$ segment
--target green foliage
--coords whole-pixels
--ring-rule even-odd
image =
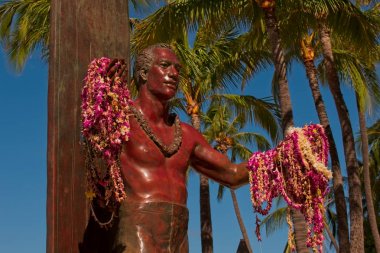
[[[14,0],[12,1],[4,1],[0,7],[0,40],[8,53],[10,61],[17,71],[21,71],[30,54],[37,48],[42,48],[42,57],[46,59],[48,54],[49,32],[50,22],[49,18],[50,6],[50,0]]]
[[[247,122],[252,122],[257,125],[263,128],[269,135],[273,142],[277,142],[279,138],[279,131],[278,127],[279,117],[279,113],[277,105],[273,102],[271,98],[266,98],[258,99],[252,96],[247,95],[225,94],[216,94],[212,96],[212,107],[220,107],[223,105],[228,104],[231,109],[243,120],[244,124]],[[244,127],[240,124],[240,128]]]
[[[30,55],[36,50],[41,50],[41,57],[47,61],[49,54],[49,41],[50,19],[50,0],[9,0],[9,1],[0,1],[0,41],[9,57],[9,61],[14,68],[18,71],[21,71]],[[156,4],[163,1],[155,0],[132,0],[133,7],[138,10],[146,10],[152,7]]]
[[[378,106],[380,101],[380,93],[379,80],[376,71],[375,64],[368,59],[364,59],[362,55],[358,55],[356,51],[344,50],[335,49],[334,52],[336,67],[339,72],[341,80],[347,84],[351,84],[353,88],[354,88],[358,95],[360,108],[363,112],[366,107],[370,111],[374,107]]]
[[[273,212],[267,215],[262,221],[261,225],[264,225],[265,227],[267,236],[271,234],[277,230],[281,227],[285,225],[286,221],[287,209],[287,207],[279,207]]]

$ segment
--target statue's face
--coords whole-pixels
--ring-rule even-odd
[[[151,67],[147,73],[146,78],[147,82],[146,83],[148,90],[158,98],[166,100],[170,99],[174,97],[178,88],[179,80],[179,74],[181,66],[177,57],[172,51],[166,48],[157,48],[153,50],[154,59],[152,63]]]

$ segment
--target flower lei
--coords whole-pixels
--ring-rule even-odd
[[[274,149],[263,152],[257,152],[252,155],[248,162],[251,198],[255,211],[264,215],[268,214],[272,204],[272,199],[280,195],[284,198],[288,206],[301,211],[305,218],[308,228],[307,246],[312,248],[316,251],[322,252],[324,222],[323,224],[323,216],[325,209],[323,203],[325,195],[328,193],[328,181],[332,176],[331,171],[327,170],[328,154],[328,142],[322,126],[317,124],[306,126],[302,128],[290,128],[284,140]],[[293,225],[290,218],[290,214],[288,211],[289,235],[292,235]],[[292,241],[293,236],[289,236],[289,244],[294,251],[294,245]],[[267,202],[266,208],[262,208],[263,202]],[[257,234],[260,239],[259,228]]]
[[[111,202],[120,202],[126,198],[123,181],[121,176],[119,156],[122,148],[122,143],[128,141],[130,132],[129,117],[129,109],[132,103],[129,91],[119,77],[115,77],[113,81],[107,76],[107,67],[112,60],[104,57],[99,59],[94,59],[89,65],[87,75],[84,80],[84,85],[81,96],[82,100],[82,133],[87,150],[86,161],[88,188],[86,194],[91,200],[96,197],[100,199],[104,199],[107,206]],[[96,167],[94,161],[96,157],[104,160],[107,166],[107,170],[103,178],[100,173]],[[115,66],[120,66],[121,62],[117,62]]]

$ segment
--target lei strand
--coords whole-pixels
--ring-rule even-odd
[[[325,209],[323,204],[324,198],[328,192],[328,181],[332,176],[331,171],[327,170],[328,154],[328,142],[322,126],[317,124],[298,128],[290,128],[284,140],[274,149],[263,152],[257,152],[252,155],[248,162],[249,177],[251,198],[255,211],[263,215],[268,214],[272,204],[272,199],[280,195],[283,196],[289,207],[299,210],[304,215],[308,228],[306,245],[316,251],[322,252],[323,236],[323,216]],[[293,225],[290,218],[287,217],[289,228],[289,244],[293,249]],[[261,207],[266,201],[266,208]],[[259,229],[257,229],[258,239],[259,237]]]
[[[86,156],[86,162],[88,189],[86,194],[91,200],[96,197],[100,199],[104,199],[107,205],[118,203],[124,200],[126,196],[120,170],[121,168],[119,158],[123,142],[128,141],[130,133],[129,116],[129,109],[132,104],[129,91],[126,86],[119,77],[115,77],[112,81],[107,75],[107,67],[112,60],[104,57],[99,59],[94,59],[89,65],[81,95],[82,101],[81,107],[82,111],[82,134],[84,138],[84,143],[87,151]],[[106,162],[107,170],[104,176],[101,176],[100,171],[95,167],[94,158],[101,158]],[[116,67],[120,66],[121,62],[117,62]]]

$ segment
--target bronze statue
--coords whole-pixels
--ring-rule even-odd
[[[138,88],[138,96],[131,111],[130,124],[131,134],[129,141],[124,144],[120,157],[121,170],[127,197],[121,204],[119,208],[117,228],[114,247],[114,252],[188,252],[187,231],[188,220],[186,178],[186,172],[190,166],[200,173],[228,187],[236,188],[248,182],[248,172],[246,168],[246,163],[236,164],[231,163],[227,157],[213,149],[200,133],[190,125],[180,122],[178,118],[169,113],[168,103],[176,94],[178,87],[181,64],[171,48],[163,43],[146,48],[139,56],[136,61],[134,75],[135,81]],[[110,63],[108,74],[113,78],[118,77],[126,78],[127,73],[125,65],[118,67]]]

